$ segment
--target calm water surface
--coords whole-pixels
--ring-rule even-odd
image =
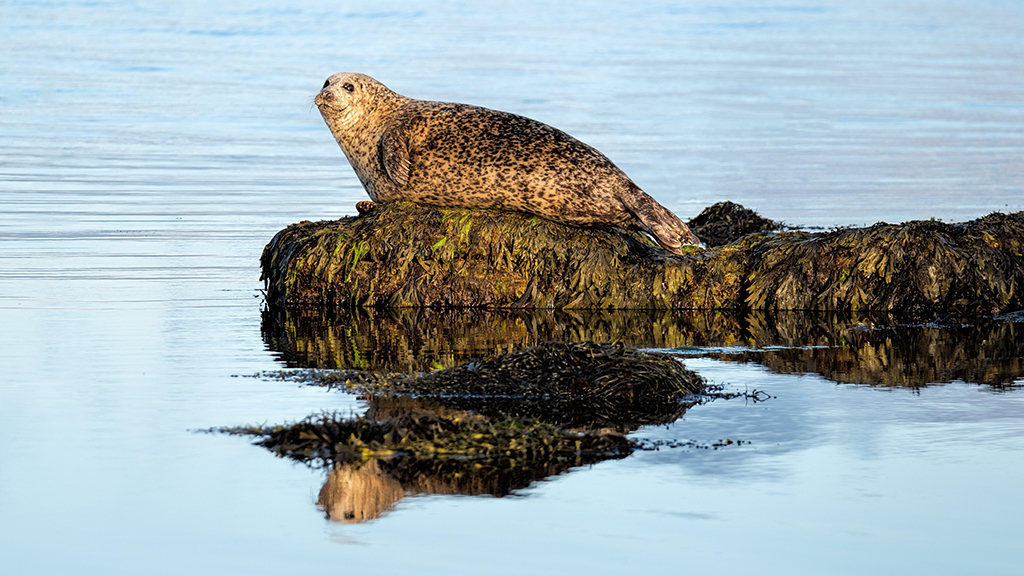
[[[948,367],[955,342],[924,349],[905,366],[936,366],[922,386],[877,385],[821,371],[820,358],[725,354],[687,359],[687,366],[730,388],[766,390],[768,402],[718,401],[694,408],[672,425],[640,429],[636,437],[709,443],[728,437],[752,443],[715,450],[678,448],[644,452],[555,476],[506,497],[413,496],[377,520],[357,525],[329,522],[315,504],[325,473],[279,459],[237,437],[193,433],[214,426],[295,421],[319,410],[362,411],[366,406],[350,395],[243,375],[309,363],[276,341],[261,312],[258,256],[274,232],[293,222],[349,215],[364,194],[311,102],[326,76],[342,70],[365,71],[410,97],[468,102],[521,113],[559,127],[604,151],[642,187],[685,219],[716,201],[731,200],[793,225],[826,227],[934,217],[953,222],[1024,207],[1024,9],[1016,2],[692,2],[230,2],[179,2],[0,2],[0,443],[0,563],[9,574],[274,573],[345,571],[524,573],[710,572],[798,574],[896,572],[1019,574],[1024,567],[1024,498],[1016,488],[1024,465],[1024,430],[1020,330],[996,332],[1000,385],[987,384],[985,367]],[[440,348],[455,362],[458,343],[435,337],[406,358],[415,363]],[[510,346],[520,340],[496,330],[491,337]]]

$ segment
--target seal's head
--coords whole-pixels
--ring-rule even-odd
[[[382,115],[389,113],[403,98],[376,80],[364,74],[343,72],[330,76],[325,82],[322,89],[315,98],[315,102],[326,122],[335,136],[339,136],[339,131],[348,131],[375,120]]]

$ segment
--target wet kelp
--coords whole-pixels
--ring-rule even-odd
[[[1024,307],[1024,212],[989,216],[961,224],[920,221],[817,233],[756,231],[726,245],[675,256],[663,252],[642,234],[602,228],[575,228],[516,213],[432,208],[399,203],[382,205],[365,215],[333,221],[297,223],[278,233],[263,252],[262,263],[268,304],[355,307],[463,307],[581,309],[710,309],[894,311],[919,314],[942,312],[985,314]],[[709,217],[700,226],[722,229],[721,221],[741,208],[716,209],[727,216]]]
[[[819,235],[799,234],[774,236],[754,246],[746,302],[752,309],[837,310],[885,310],[906,313],[958,313],[984,315],[1020,309],[1024,301],[1024,211],[1013,214],[994,213],[981,219],[959,224],[949,224],[933,221],[916,221],[897,225],[879,224],[863,229],[846,229]]]
[[[915,387],[958,380],[998,387],[1012,386],[1024,376],[1024,314],[974,318],[969,322],[946,316],[926,322],[887,313],[737,312],[732,311],[486,310],[462,309],[438,310],[412,309],[358,309],[352,312],[310,309],[269,310],[264,314],[263,333],[269,349],[277,351],[290,368],[358,369],[388,372],[427,372],[552,341],[619,341],[630,347],[668,349],[687,356],[710,356],[728,361],[755,362],[782,373],[816,373],[836,382]]]
[[[583,229],[556,224],[543,219],[510,212],[431,208],[398,203],[381,205],[367,215],[330,222],[303,222],[278,233],[265,250],[262,259],[268,304],[311,304],[320,306],[550,308],[672,308],[675,289],[691,287],[693,271],[687,267],[665,271],[657,261],[664,255],[645,235],[612,229]],[[697,260],[698,275],[706,272]],[[666,277],[654,283],[657,274]]]

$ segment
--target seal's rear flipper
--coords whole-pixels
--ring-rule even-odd
[[[637,187],[631,194],[624,194],[620,199],[628,211],[636,217],[638,226],[655,238],[662,247],[675,254],[681,254],[681,246],[686,245],[702,246],[701,242],[677,216],[652,198]]]

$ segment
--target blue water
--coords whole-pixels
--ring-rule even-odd
[[[924,218],[957,221],[1024,206],[1024,6],[1014,2],[611,2],[185,2],[6,2],[0,3],[0,521],[0,566],[9,574],[271,574],[307,570],[442,573],[607,573],[674,572],[823,574],[884,572],[1019,574],[1023,568],[1024,498],[1016,487],[1024,467],[1024,394],[960,382],[911,390],[836,384],[815,375],[774,374],[756,365],[692,359],[687,365],[717,382],[769,391],[770,402],[719,401],[692,409],[679,423],[638,431],[637,437],[714,441],[725,436],[753,442],[720,450],[679,449],[644,452],[551,478],[509,498],[420,496],[406,498],[379,520],[353,526],[329,522],[315,504],[325,474],[276,458],[240,438],[192,432],[215,426],[293,421],[320,410],[360,411],[363,404],[350,395],[244,376],[284,365],[261,337],[259,253],[274,233],[290,223],[349,215],[365,195],[311,102],[327,75],[345,70],[366,72],[409,97],[468,102],[523,114],[556,126],[601,149],[652,195],[686,220],[716,201],[731,200],[793,225],[827,227]]]

